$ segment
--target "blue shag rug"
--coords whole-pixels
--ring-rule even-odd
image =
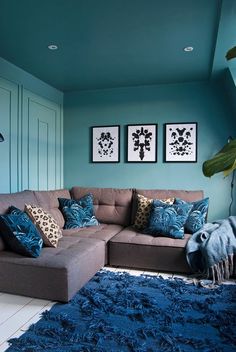
[[[225,351],[229,352],[236,351],[236,285],[223,285],[213,290],[200,287],[185,282],[181,279],[165,279],[153,276],[132,276],[126,273],[118,273],[106,271],[101,271],[83,288],[82,288],[68,304],[57,304],[42,314],[42,318],[20,337],[9,340],[11,345],[6,351],[11,352],[21,351],[29,352],[46,351],[67,352],[111,352],[115,351],[124,352],[128,351],[141,352],[174,351],[199,351],[218,352]]]

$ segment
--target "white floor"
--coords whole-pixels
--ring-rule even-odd
[[[4,293],[0,293],[0,352],[5,351],[9,346],[7,342],[10,338],[14,337],[18,337],[26,331],[30,325],[36,322],[40,319],[42,312],[48,309],[50,309],[55,302],[50,301],[14,295]],[[133,275],[139,275],[143,274],[154,275],[161,275],[165,278],[179,277],[186,279],[188,278],[185,276],[172,274],[142,271],[136,270],[128,270],[124,269],[110,268],[106,267],[106,270],[117,271],[124,271],[128,272]],[[230,281],[226,283],[235,283],[235,281]]]
[[[0,293],[0,352],[4,351],[9,347],[7,340],[13,337],[17,337],[21,335],[25,331],[26,331],[31,324],[36,322],[40,319],[40,315],[44,310],[49,309],[55,302],[44,300],[8,294],[4,293]]]

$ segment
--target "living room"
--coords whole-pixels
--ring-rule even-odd
[[[235,138],[236,126],[236,59],[226,60],[225,55],[235,44],[236,4],[234,0],[216,0],[212,1],[182,0],[129,0],[75,1],[51,0],[47,1],[27,0],[0,0],[0,132],[5,140],[0,144],[1,168],[0,193],[5,194],[23,191],[27,189],[38,191],[78,187],[204,191],[204,197],[209,197],[208,222],[229,217],[229,207],[235,192],[231,185],[232,173],[226,178],[221,171],[210,178],[203,175],[202,166],[205,161],[210,159],[227,144],[229,137]],[[167,161],[166,128],[170,124],[195,125],[195,156],[191,161]],[[130,161],[128,155],[129,147],[128,128],[145,125],[155,126],[155,154],[152,162]],[[92,153],[94,128],[105,126],[119,127],[118,159],[113,162],[96,162]],[[231,214],[236,215],[236,202],[232,201]],[[6,339],[15,334],[11,333],[3,340],[2,351],[7,347]],[[0,296],[0,304],[6,307],[3,292]],[[11,295],[11,302],[21,300],[20,296]],[[12,307],[8,306],[6,315],[13,316]],[[50,300],[41,302],[42,306],[50,304]]]

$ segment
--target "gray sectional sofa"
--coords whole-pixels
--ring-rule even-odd
[[[136,204],[136,194],[138,193],[150,198],[156,198],[160,199],[172,197],[178,197],[188,201],[195,201],[203,198],[203,191],[154,190],[101,188],[91,188],[73,187],[70,191],[65,189],[52,191],[25,191],[12,194],[0,194],[0,214],[5,214],[11,204],[24,211],[25,204],[34,204],[42,207],[52,215],[62,229],[64,225],[64,219],[59,207],[58,198],[78,199],[91,192],[94,197],[94,203],[95,215],[101,225],[83,228],[62,230],[63,236],[59,241],[58,248],[44,247],[38,258],[28,258],[7,250],[0,237],[0,292],[5,292],[53,300],[65,302],[69,301],[77,291],[91,279],[97,271],[106,265],[161,271],[171,271],[185,273],[189,273],[190,269],[185,258],[185,247],[190,234],[185,234],[185,239],[176,239],[164,237],[154,237],[136,232],[132,226],[134,220]]]

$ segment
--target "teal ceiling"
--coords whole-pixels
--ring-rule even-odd
[[[227,66],[224,56],[226,45],[231,45],[231,38],[235,33],[228,35],[228,15],[231,23],[235,17],[235,8],[236,0],[0,0],[0,56],[62,91],[109,88],[113,87],[158,84],[205,80],[210,78],[212,72],[219,72]],[[58,45],[59,49],[55,51],[48,50],[47,46],[52,43]],[[187,53],[182,51],[185,46],[194,46],[194,51]],[[222,29],[221,22],[226,28]]]

